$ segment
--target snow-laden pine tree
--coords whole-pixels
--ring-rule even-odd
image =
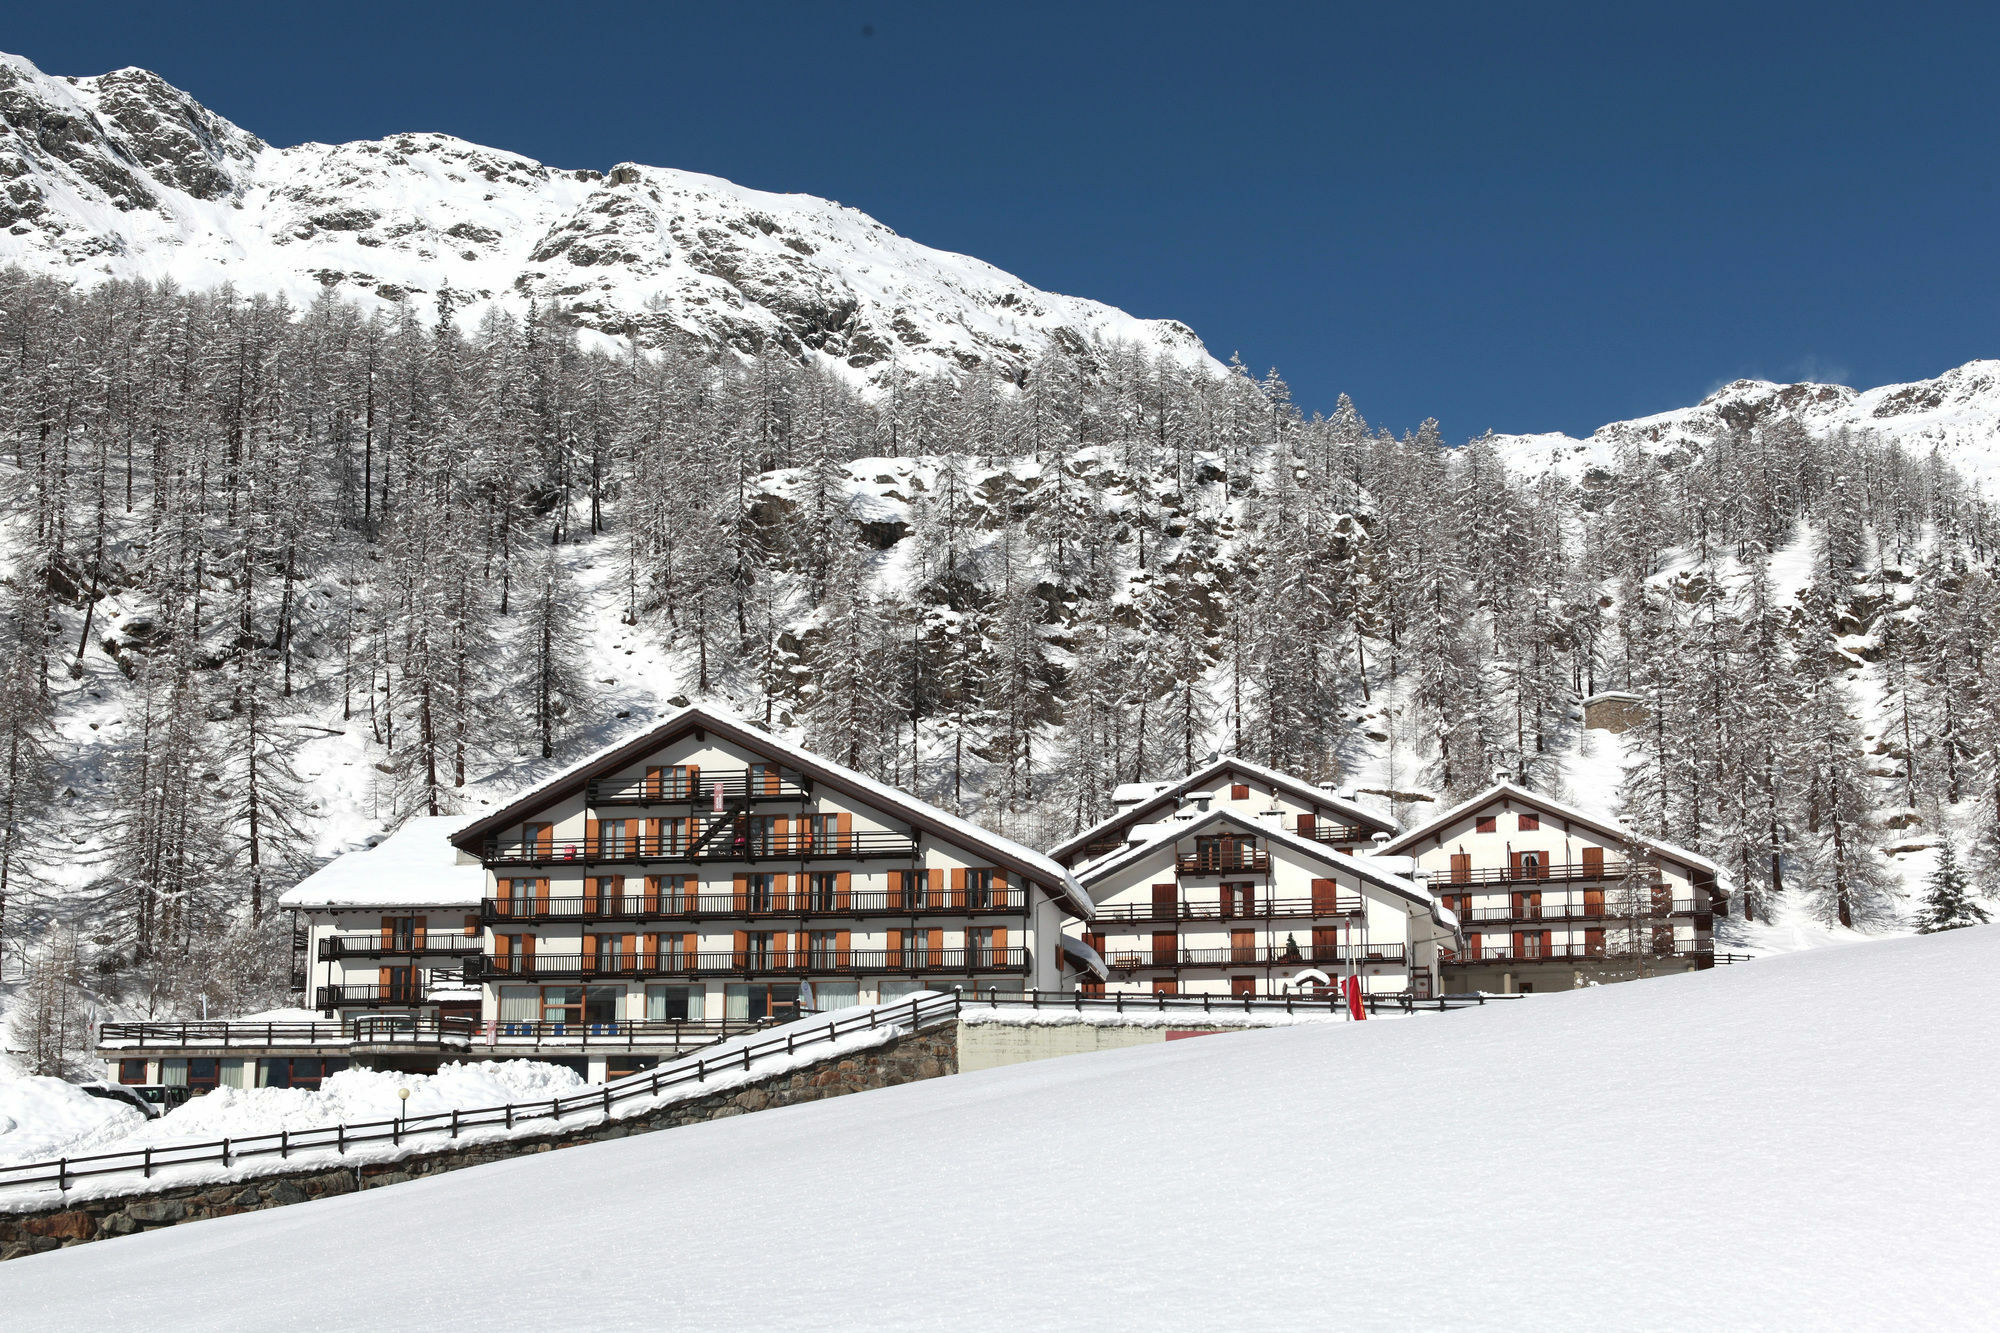
[[[1989,923],[1989,913],[1974,899],[1972,883],[1959,864],[1954,841],[1948,836],[1939,844],[1936,864],[1927,878],[1916,916],[1918,933],[1931,933]]]

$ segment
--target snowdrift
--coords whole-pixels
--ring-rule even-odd
[[[529,1328],[875,1328],[1434,1327],[1478,1329],[1979,1327],[2000,1319],[1989,1275],[2000,1159],[1989,1134],[1998,1093],[1985,978],[2000,961],[2000,928],[1791,954],[1731,969],[1533,998],[1420,1023],[1311,1024],[1004,1068],[513,1161],[369,1193],[78,1247],[5,1265],[9,1306],[40,1327],[84,1327],[106,1309],[199,1310],[204,1329],[264,1329],[273,1293],[306,1300],[344,1272],[367,1280],[313,1305],[325,1330],[378,1328],[386,1314],[433,1329],[485,1328],[500,1298],[512,1325]]]

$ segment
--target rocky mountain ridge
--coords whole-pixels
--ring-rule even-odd
[[[442,302],[468,327],[486,308],[558,304],[584,328],[615,342],[710,344],[752,356],[772,346],[876,383],[895,365],[920,373],[990,364],[1010,376],[1051,341],[1087,355],[1093,344],[1120,342],[1213,366],[1197,336],[1177,321],[1140,319],[1098,302],[1043,292],[985,262],[919,245],[854,209],[811,196],[754,191],[711,176],[626,162],[606,172],[562,169],[441,134],[402,134],[375,141],[272,147],[147,70],[125,69],[94,77],[51,78],[22,57],[0,55],[0,262],[88,284],[111,278],[172,280],[189,289],[233,285],[306,304],[326,290],[376,306],[408,306],[428,321]]]

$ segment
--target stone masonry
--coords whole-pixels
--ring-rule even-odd
[[[110,1237],[345,1194],[514,1157],[639,1134],[953,1074],[958,1071],[957,1024],[948,1023],[925,1032],[901,1036],[875,1048],[836,1057],[713,1094],[680,1101],[632,1117],[586,1127],[421,1154],[393,1162],[281,1172],[227,1184],[177,1187],[87,1200],[34,1212],[0,1214],[0,1261]]]

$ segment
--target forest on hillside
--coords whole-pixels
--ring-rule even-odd
[[[1645,696],[1653,721],[1630,737],[1621,811],[1636,829],[1702,850],[1731,871],[1738,912],[1764,919],[1789,900],[1841,924],[1889,924],[1899,911],[1884,839],[1956,832],[1979,867],[2000,860],[2000,613],[1989,508],[1949,466],[1861,433],[1815,439],[1784,419],[1750,423],[1696,455],[1629,450],[1581,480],[1517,477],[1490,438],[1450,447],[1435,429],[1373,431],[1344,397],[1332,416],[1302,415],[1277,375],[1214,374],[1113,346],[1052,345],[1011,382],[980,366],[863,395],[830,370],[783,356],[624,351],[545,312],[457,329],[445,308],[368,316],[330,296],[304,310],[259,297],[112,282],[86,291],[12,271],[0,283],[0,947],[13,959],[55,934],[109,986],[159,1012],[280,995],[287,946],[274,899],[313,863],[317,795],[297,772],[298,749],[331,727],[362,728],[401,814],[453,811],[468,785],[520,752],[565,758],[597,706],[584,664],[595,634],[568,555],[584,547],[618,563],[615,617],[670,661],[684,689],[713,694],[836,759],[1036,843],[1101,818],[1115,783],[1180,774],[1220,747],[1321,781],[1342,779],[1365,747],[1357,728],[1379,696],[1402,699],[1414,772],[1437,799],[1466,794],[1502,770],[1529,786],[1552,782],[1587,694],[1617,688]],[[117,745],[64,722],[108,703],[123,718]]]

